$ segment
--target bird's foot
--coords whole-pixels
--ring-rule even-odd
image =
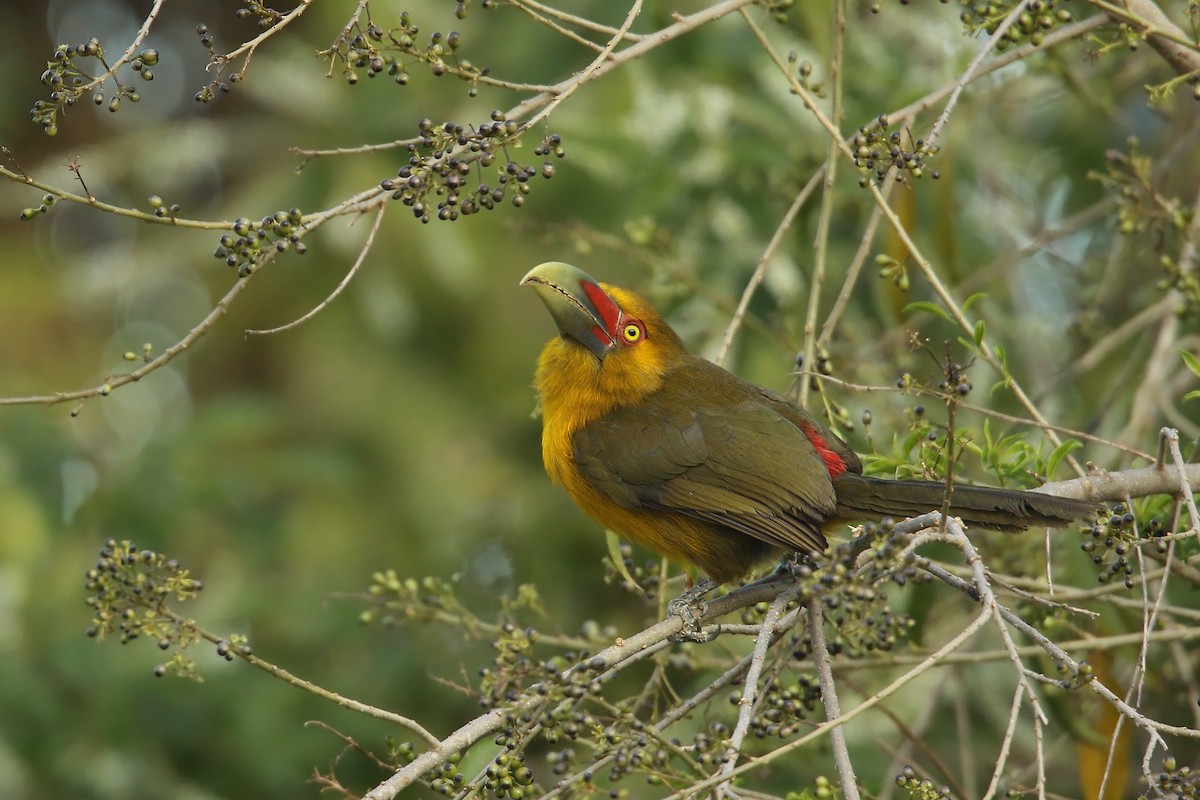
[[[801,558],[801,554],[797,552],[791,552],[782,556],[775,570],[776,575],[794,575]]]
[[[708,609],[708,603],[702,598],[718,585],[710,580],[704,580],[688,589],[678,597],[670,601],[667,606],[667,614],[681,618],[683,625],[682,629],[670,637],[673,642],[692,642],[703,643],[711,641],[716,638],[718,631],[706,635],[702,629],[702,620]]]
[[[776,567],[775,574],[781,576],[789,576],[794,580],[806,577],[811,574],[815,565],[810,555],[805,553],[796,552],[784,555]]]

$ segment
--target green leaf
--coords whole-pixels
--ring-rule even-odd
[[[903,310],[906,314],[920,311],[924,311],[935,315],[947,321],[952,321],[947,311],[940,306],[928,301],[915,301],[906,305]]]
[[[958,336],[955,340],[970,352],[981,356],[982,354],[981,348],[975,340],[966,338],[962,336]]]
[[[984,337],[986,328],[985,321],[981,319],[974,325],[973,338],[976,345],[980,346]]]
[[[1200,390],[1194,390],[1189,392],[1183,396],[1182,400],[1186,401],[1200,397]]]
[[[629,572],[625,564],[624,557],[621,553],[620,549],[621,541],[618,535],[611,530],[606,529],[605,533],[609,556],[612,561],[615,568],[624,580],[628,581],[632,586],[641,587]]]
[[[1180,348],[1179,353],[1187,367],[1196,375],[1200,378],[1200,358],[1189,351],[1181,349]]]
[[[964,313],[969,310],[973,304],[989,296],[984,292],[979,292],[971,295],[962,303],[962,310]]]
[[[1075,439],[1067,439],[1053,450],[1049,455],[1046,462],[1046,476],[1048,479],[1053,475],[1061,461],[1069,452],[1082,446],[1081,442]]]

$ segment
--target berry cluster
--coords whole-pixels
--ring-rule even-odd
[[[856,553],[850,544],[842,544],[834,548],[832,561],[818,565],[800,564],[794,570],[797,579],[805,585],[799,601],[805,603],[821,600],[829,630],[827,646],[831,655],[844,655],[850,658],[860,658],[872,652],[892,650],[898,642],[904,639],[915,623],[909,615],[891,611],[884,585],[892,582],[902,586],[911,581],[930,580],[916,569],[911,554],[901,556],[906,540],[893,534],[891,524],[868,525],[864,532],[873,539],[869,552],[871,557],[862,567],[854,568]],[[811,640],[806,636],[797,646],[792,656],[799,660],[807,658],[812,652]]]
[[[784,685],[778,682],[770,682],[764,690],[759,701],[760,712],[753,717],[750,724],[750,731],[757,738],[777,737],[786,739],[797,733],[803,720],[814,711],[821,698],[819,685],[807,675],[798,675],[795,685]],[[741,691],[729,694],[730,705],[739,705],[741,701]]]
[[[1079,689],[1096,679],[1093,667],[1085,660],[1080,660],[1075,667],[1061,661],[1056,662],[1055,668],[1058,673],[1067,676],[1058,683],[1063,688],[1069,690]]]
[[[822,82],[812,80],[813,66],[811,62],[807,60],[799,60],[799,54],[795,51],[789,51],[787,58],[788,63],[792,65],[797,65],[797,75],[800,86],[806,90],[819,97],[826,97],[823,84]]]
[[[278,211],[262,218],[261,222],[255,223],[244,217],[234,221],[232,234],[223,234],[213,253],[214,257],[224,260],[227,265],[238,270],[238,277],[245,277],[253,273],[268,254],[282,252],[290,248],[302,256],[308,249],[301,239],[305,232],[302,215],[298,207],[286,211]]]
[[[462,576],[456,573],[449,580],[429,575],[419,580],[411,577],[402,580],[393,569],[375,573],[367,594],[377,603],[378,608],[366,610],[360,614],[360,623],[369,624],[377,622],[386,626],[394,626],[403,621],[444,621],[444,615],[451,612],[461,612],[465,617],[466,613],[453,593]]]
[[[1128,557],[1138,537],[1135,528],[1135,516],[1122,503],[1111,507],[1108,519],[1099,519],[1094,525],[1080,529],[1084,539],[1080,547],[1099,569],[1098,581],[1103,584],[1117,578],[1123,578],[1126,588],[1133,588],[1133,567]],[[1167,534],[1158,518],[1154,516],[1146,525],[1148,536],[1157,539]],[[1160,540],[1155,543],[1159,552],[1165,552],[1167,548],[1165,541]]]
[[[89,636],[100,639],[119,630],[122,644],[152,630],[160,620],[158,613],[172,596],[181,601],[193,599],[202,588],[201,582],[190,578],[187,570],[182,568],[178,561],[151,550],[138,550],[131,542],[108,539],[100,550],[97,564],[86,572],[85,587],[90,594],[85,602],[93,609],[94,618],[87,632]]]
[[[899,129],[888,133],[889,121],[885,115],[880,115],[874,125],[863,125],[851,143],[854,163],[861,173],[860,186],[865,187],[873,180],[877,185],[883,182],[891,169],[896,170],[896,181],[903,182],[909,177],[917,179],[923,176],[926,164],[925,159],[936,154],[939,149],[936,145],[930,145],[920,138],[914,139],[909,135],[907,145]],[[936,180],[939,176],[938,171],[934,170],[929,174]]]
[[[884,253],[876,254],[874,259],[875,265],[879,267],[879,278],[890,280],[900,291],[907,291],[910,287],[910,280],[907,272],[906,263]]]
[[[408,69],[416,65],[425,65],[436,78],[450,74],[468,83],[468,95],[474,97],[477,93],[479,79],[490,74],[487,67],[478,67],[468,60],[458,57],[458,51],[463,40],[459,31],[433,32],[423,44],[419,43],[420,30],[406,10],[401,13],[399,25],[389,31],[374,23],[368,23],[365,29],[358,25],[354,36],[342,39],[328,50],[321,51],[320,55],[338,59],[344,64],[343,74],[350,85],[356,85],[364,72],[369,79],[386,73],[399,85],[406,85],[410,78]],[[465,4],[459,3],[460,19],[466,14]]]
[[[542,737],[547,743],[554,744],[577,741],[581,735],[587,738],[604,727],[591,713],[575,704],[564,704],[560,703],[553,708],[547,716],[543,717]],[[547,761],[556,775],[563,775],[569,770],[576,756],[574,749],[568,745],[562,750],[548,754]],[[598,695],[600,686],[589,683],[573,683],[574,688],[568,693],[576,700],[581,699],[594,691]],[[532,690],[539,694],[551,695],[547,684],[535,684]]]
[[[625,591],[640,595],[649,603],[656,603],[661,583],[660,561],[652,558],[639,566],[634,560],[632,547],[623,541],[619,546],[620,565],[613,563],[612,558],[604,558],[605,574],[605,582],[611,584],[617,583]]]
[[[938,787],[929,780],[920,778],[912,766],[905,766],[900,774],[896,775],[896,785],[906,790],[912,800],[948,800],[952,796],[949,788],[944,786]]]
[[[211,32],[206,24],[200,23],[196,28],[196,33],[199,38],[199,43],[208,51],[210,59],[216,67],[214,79],[195,93],[194,98],[197,102],[208,103],[215,99],[217,92],[226,93],[230,92],[233,84],[241,81],[242,75],[238,72],[232,72],[226,80],[221,77],[222,70],[228,62],[216,52],[216,42],[215,35]],[[243,8],[238,11],[239,17],[249,9]],[[270,25],[263,26],[260,18],[260,27],[270,27]],[[248,5],[262,5],[255,3],[249,3]]]
[[[1017,18],[1014,24],[1010,25],[997,45],[997,49],[1001,51],[1025,41],[1036,46],[1041,44],[1046,33],[1060,24],[1068,23],[1073,19],[1069,10],[1057,8],[1055,0],[1031,0]],[[1016,3],[1003,0],[961,0],[964,10],[960,18],[970,34],[974,35],[981,31],[991,34],[1012,11]]]
[[[523,787],[532,784],[532,772],[523,766],[513,769],[511,764],[524,762],[524,754],[501,753],[485,772],[485,786],[499,797],[510,797],[509,791],[516,787]],[[467,782],[467,776],[459,768],[462,758],[461,753],[451,753],[442,764],[422,776],[425,783],[435,793],[447,796],[457,794]],[[411,763],[417,757],[412,743],[408,741],[398,742],[388,738],[389,754],[394,764],[398,766]],[[519,789],[512,797],[522,798],[524,794]],[[503,767],[498,765],[498,761],[504,761]]]
[[[382,180],[380,186],[411,208],[415,217],[426,223],[434,216],[443,221],[452,221],[485,210],[492,210],[507,199],[515,207],[520,207],[531,190],[531,180],[540,173],[545,180],[554,176],[554,165],[546,159],[540,168],[520,163],[508,156],[508,145],[515,143],[524,132],[519,122],[507,119],[502,112],[493,110],[490,121],[476,127],[447,122],[439,126],[426,118],[418,123],[420,139],[408,145],[409,161],[397,172],[397,177]],[[548,159],[551,154],[560,158],[564,155],[560,136],[550,134],[534,150],[534,155]],[[492,186],[484,179],[483,168],[496,166],[496,185]],[[430,208],[436,197],[436,208]]]
[[[1195,770],[1187,766],[1179,766],[1174,757],[1168,756],[1162,760],[1162,771],[1154,780],[1155,797],[1176,798],[1180,800],[1200,800],[1200,770]],[[1138,800],[1147,800],[1149,795],[1140,795]]]
[[[941,364],[943,379],[938,384],[938,390],[947,395],[953,394],[959,397],[965,397],[970,393],[973,387],[969,379],[966,371],[972,364],[962,365],[947,357]]]
[[[151,195],[148,199],[148,203],[153,210],[156,216],[161,218],[168,217],[176,217],[182,210],[181,205],[177,203],[166,205],[161,197],[157,195]]]
[[[673,776],[677,773],[671,763],[673,755],[683,747],[678,738],[667,742],[638,722],[633,720],[628,729],[620,729],[615,724],[604,729],[601,746],[611,749],[612,759],[608,777],[613,782],[619,781],[631,773],[645,773],[650,785],[662,785],[664,776]],[[729,735],[728,727],[719,722],[712,722],[709,726],[712,735],[702,732],[697,733],[692,741],[696,753],[710,753],[715,757],[723,751],[722,745]],[[706,763],[717,763],[715,759]]]
[[[40,205],[36,207],[28,207],[22,210],[18,217],[22,221],[29,221],[41,214],[45,214],[57,201],[57,196],[50,194],[45,194]]]
[[[244,5],[235,12],[236,17],[243,20],[254,19],[258,27],[263,30],[269,29],[279,22],[284,17],[283,13],[267,6],[259,0],[244,0]]]
[[[1126,150],[1110,149],[1106,154],[1106,171],[1089,174],[1114,194],[1117,205],[1117,231],[1125,236],[1148,235],[1155,241],[1155,249],[1164,253],[1159,259],[1166,276],[1157,283],[1161,291],[1176,289],[1185,301],[1177,312],[1182,316],[1193,317],[1200,313],[1200,282],[1190,270],[1181,268],[1168,253],[1182,249],[1191,229],[1195,214],[1191,204],[1180,197],[1163,191],[1164,177],[1169,176],[1150,157],[1140,152],[1140,143],[1136,137],[1129,137]]]
[[[50,89],[49,100],[36,100],[30,111],[33,122],[41,125],[47,136],[57,135],[59,115],[67,108],[76,105],[85,93],[91,92],[91,97],[96,106],[106,103],[104,76],[111,76],[117,92],[106,101],[110,112],[118,112],[124,98],[136,103],[141,97],[131,86],[121,83],[105,59],[102,46],[95,36],[85,42],[73,47],[66,44],[58,45],[41,76],[41,82]],[[158,63],[159,55],[157,50],[149,48],[143,50],[130,60],[129,67],[145,81],[154,80],[153,67]],[[100,76],[94,76],[80,64],[82,59],[95,59],[102,69]]]
[[[192,621],[178,617],[167,609],[168,600],[186,601],[195,597],[202,588],[201,582],[192,578],[178,562],[152,550],[136,548],[131,542],[108,539],[100,550],[98,562],[86,573],[85,588],[89,593],[85,601],[94,614],[86,635],[101,640],[118,632],[122,645],[143,636],[156,640],[161,650],[176,648],[178,652],[167,662],[156,667],[155,675],[164,675],[169,667],[179,674],[195,677],[194,664],[181,653],[200,637]]]
[[[540,633],[533,627],[520,628],[512,622],[501,624],[500,635],[491,643],[496,653],[492,668],[484,667],[479,669],[481,706],[489,708],[506,703],[516,702],[519,698],[521,688],[534,676],[557,675],[561,666],[551,662],[538,661],[532,651]]]
[[[533,790],[534,778],[532,771],[525,764],[525,752],[507,750],[507,739],[505,739],[506,750],[499,753],[485,769],[483,775],[482,788],[498,798],[521,800],[526,797],[532,797],[540,793]],[[437,777],[430,783],[432,790],[448,795],[454,794],[462,781],[457,782],[451,770],[451,777],[446,788],[439,787]],[[502,738],[498,736],[497,743]]]

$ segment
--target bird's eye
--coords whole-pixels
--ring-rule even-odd
[[[634,344],[640,341],[644,336],[644,331],[642,325],[639,321],[626,322],[622,329],[622,334],[624,341],[628,344]]]

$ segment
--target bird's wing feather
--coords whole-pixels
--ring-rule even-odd
[[[660,392],[637,404],[621,408],[575,433],[574,459],[592,486],[626,508],[643,508],[682,513],[748,534],[783,549],[822,550],[821,522],[833,514],[837,504],[827,470],[801,430],[750,394],[714,403],[694,396],[681,399],[678,392]]]

